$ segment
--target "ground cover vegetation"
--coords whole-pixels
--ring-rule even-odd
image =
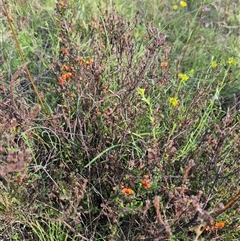
[[[41,241],[100,240],[116,241],[121,240],[240,240],[239,180],[240,162],[239,158],[240,140],[239,110],[240,82],[239,78],[240,56],[239,30],[240,26],[240,8],[237,0],[167,1],[148,0],[97,1],[79,0],[53,1],[10,0],[0,4],[0,29],[1,33],[0,52],[0,190],[0,240],[37,240]]]

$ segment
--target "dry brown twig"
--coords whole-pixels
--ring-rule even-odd
[[[190,159],[192,160],[189,160],[189,163],[185,168],[182,180],[182,183],[185,184],[188,178],[190,170],[196,165],[194,161],[195,160]]]
[[[167,234],[167,237],[165,238],[170,238],[172,235],[171,229],[169,225],[166,220],[165,222],[162,217],[162,215],[160,209],[160,203],[159,196],[155,196],[153,202],[154,207],[156,212],[156,217],[158,224],[164,226],[165,230]]]

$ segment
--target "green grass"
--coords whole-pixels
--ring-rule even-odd
[[[64,3],[44,0],[37,2],[10,0],[7,7],[17,37],[35,85],[35,90],[30,81],[5,14],[0,14],[0,93],[0,162],[1,191],[0,202],[0,238],[6,240],[105,240],[239,240],[239,155],[240,141],[239,137],[240,83],[239,79],[240,55],[239,26],[240,22],[238,1],[187,1],[186,8],[174,1],[152,1],[140,0],[106,1],[70,0]],[[177,10],[172,9],[174,4],[178,6]]]

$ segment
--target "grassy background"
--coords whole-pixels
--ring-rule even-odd
[[[186,8],[176,1],[150,1],[140,0],[106,1],[70,0],[65,2],[41,1],[10,1],[6,4],[15,32],[33,79],[34,89],[25,68],[26,64],[21,58],[1,3],[0,20],[1,37],[0,48],[0,119],[0,162],[1,191],[0,198],[0,237],[4,240],[188,240],[239,240],[239,153],[240,143],[239,110],[240,88],[239,76],[240,40],[239,36],[240,16],[238,1],[186,1]]]

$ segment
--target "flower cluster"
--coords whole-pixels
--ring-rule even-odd
[[[179,5],[183,8],[187,7],[187,3],[184,1],[180,1]],[[173,10],[177,10],[179,6],[177,4],[173,4],[172,6]]]
[[[66,85],[69,80],[71,79],[72,75],[72,73],[71,72],[67,72],[63,74],[59,77],[58,81],[59,85],[64,86],[62,85]]]
[[[152,186],[152,184],[149,178],[149,175],[144,175],[142,180],[141,181],[141,186],[145,189],[150,189]],[[128,195],[133,195],[134,193],[133,189],[130,189],[132,188],[122,186],[122,188],[121,192],[124,194],[130,196]]]
[[[211,68],[215,68],[219,66],[217,65],[229,66],[233,66],[237,64],[237,60],[233,57],[230,57],[226,60],[222,60],[219,64],[217,61],[213,60],[211,62]]]
[[[82,58],[79,58],[78,60],[80,64],[80,65],[87,64],[85,65],[89,65],[93,64],[94,60],[91,58],[86,59]]]

